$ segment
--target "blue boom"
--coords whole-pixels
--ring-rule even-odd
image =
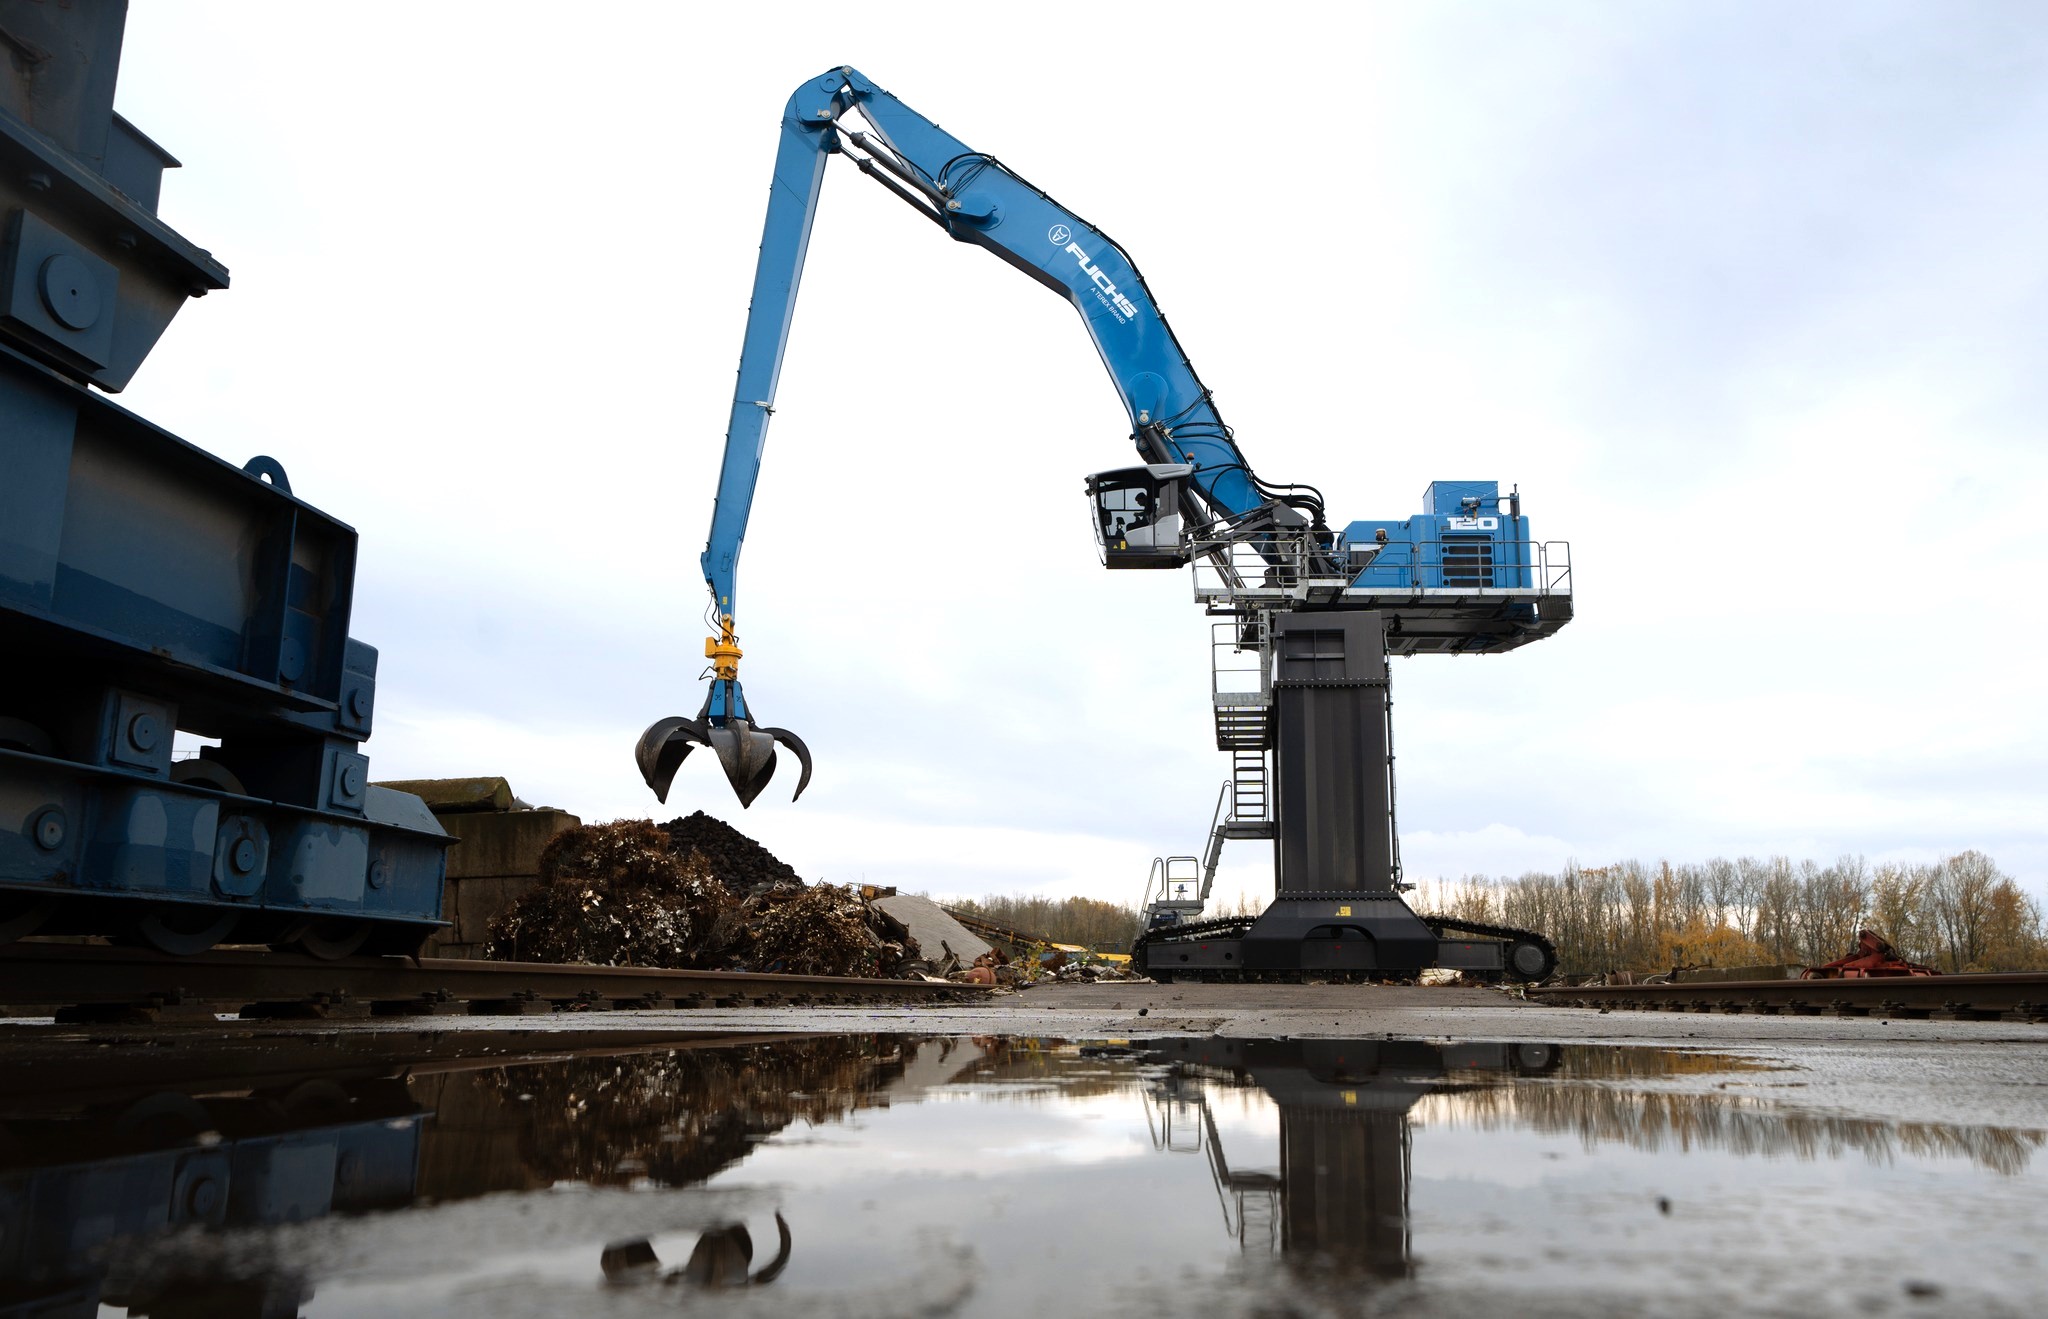
[[[777,159],[711,528],[701,563],[721,615],[733,611],[736,563],[747,526],[826,159],[841,151],[960,241],[978,244],[1074,303],[1126,406],[1134,433],[1157,426],[1172,428],[1172,449],[1146,456],[1195,465],[1192,487],[1220,513],[1241,514],[1261,504],[1245,460],[1134,264],[1113,240],[990,156],[973,150],[849,67],[807,83],[792,96],[783,114]],[[845,132],[839,122],[856,105],[873,131]]]

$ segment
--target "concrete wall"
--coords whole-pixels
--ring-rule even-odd
[[[437,820],[459,841],[449,852],[442,916],[453,923],[435,936],[422,951],[429,957],[480,958],[491,920],[512,905],[537,879],[539,854],[555,833],[581,825],[579,817],[551,808],[436,813]]]

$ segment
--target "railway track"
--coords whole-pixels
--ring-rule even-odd
[[[989,993],[981,986],[884,979],[421,958],[367,957],[327,961],[273,952],[223,950],[184,958],[131,948],[24,943],[0,951],[0,1007],[15,1015],[55,1015],[60,1022],[206,1020],[225,1012],[251,1019],[334,1019],[441,1014],[522,1015],[568,1011],[881,1004],[943,1005],[977,1001]]]
[[[2048,1022],[2048,973],[2016,973],[1846,979],[1734,981],[1618,986],[1540,986],[1526,990],[1531,1001],[1612,1011],[1617,1010],[1805,1016],[1824,1015],[1902,1019],[2003,1020]]]

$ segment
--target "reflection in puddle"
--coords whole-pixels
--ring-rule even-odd
[[[1493,1091],[1431,1097],[1418,1107],[1417,1116],[1428,1121],[1492,1131],[1522,1126],[1539,1132],[1574,1135],[1587,1147],[1613,1141],[1648,1152],[1714,1149],[1745,1155],[1808,1160],[1840,1158],[1853,1153],[1887,1166],[1905,1157],[1965,1159],[1989,1171],[2015,1176],[2027,1170],[2034,1155],[2048,1140],[2048,1131],[1916,1122],[1892,1122],[1785,1110],[1776,1099],[1727,1093],[1703,1094],[1616,1091],[1604,1088],[1559,1086],[1512,1093]]]
[[[1040,1295],[1061,1313],[1456,1313],[1512,1298],[1519,1313],[1705,1310],[1796,1302],[1817,1313],[1924,1294],[2017,1312],[2044,1272],[2012,1214],[2040,1201],[2039,1131],[1849,1118],[1792,1106],[1782,1070],[1738,1057],[1655,1049],[1386,1041],[1177,1039],[1104,1045],[1012,1039],[839,1036],[730,1042],[713,1037],[544,1061],[394,1055],[264,1076],[246,1060],[223,1060],[214,1079],[152,1079],[142,1063],[120,1080],[13,1074],[0,1095],[0,1316],[663,1313],[716,1299],[723,1313],[948,1314]],[[1916,1206],[1911,1222],[1879,1212],[1889,1202]]]
[[[1155,1149],[1172,1152],[1206,1152],[1226,1231],[1243,1247],[1261,1247],[1312,1262],[1330,1283],[1347,1270],[1384,1278],[1408,1276],[1412,1270],[1408,1210],[1411,1173],[1410,1108],[1447,1080],[1469,1093],[1476,1086],[1554,1074],[1563,1064],[1563,1051],[1552,1045],[1429,1044],[1420,1042],[1171,1040],[1137,1047],[1130,1055],[1149,1064],[1167,1064],[1144,1096]],[[1245,1087],[1261,1089],[1277,1110],[1277,1162],[1270,1168],[1234,1167],[1210,1097],[1215,1090]]]
[[[413,1079],[414,1093],[437,1114],[422,1170],[421,1194],[436,1199],[462,1198],[503,1189],[529,1189],[564,1182],[623,1187],[647,1184],[676,1187],[700,1183],[745,1158],[758,1142],[798,1121],[813,1125],[833,1121],[883,1095],[919,1046],[886,1037],[835,1036],[719,1047],[711,1040],[691,1048],[573,1059],[533,1066],[453,1070]]]

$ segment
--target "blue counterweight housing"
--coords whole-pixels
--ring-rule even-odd
[[[1502,496],[1497,481],[1440,480],[1424,489],[1421,512],[1400,520],[1365,519],[1348,523],[1339,535],[1333,556],[1344,583],[1336,593],[1312,594],[1308,603],[1379,610],[1388,616],[1387,648],[1390,655],[1500,653],[1552,635],[1572,617],[1569,548],[1565,543],[1535,540],[1516,489]]]
[[[222,940],[293,943],[319,955],[414,949],[439,923],[447,837],[417,798],[373,786],[359,745],[372,731],[377,651],[348,636],[357,546],[354,530],[294,497],[281,465],[262,457],[238,469],[131,414],[92,389],[123,386],[185,298],[226,286],[226,270],[155,218],[156,180],[171,159],[111,111],[122,29],[121,5],[11,6],[8,33],[42,55],[0,67],[0,654],[0,945],[34,932],[131,936],[169,953],[193,953]],[[178,731],[217,742],[193,759],[173,760]]]
[[[1518,494],[1503,500],[1494,481],[1433,481],[1424,492],[1422,513],[1401,521],[1359,520],[1344,527],[1341,544],[1355,573],[1353,584],[1361,588],[1388,587],[1527,589],[1531,586],[1532,551],[1527,518],[1520,513]]]

